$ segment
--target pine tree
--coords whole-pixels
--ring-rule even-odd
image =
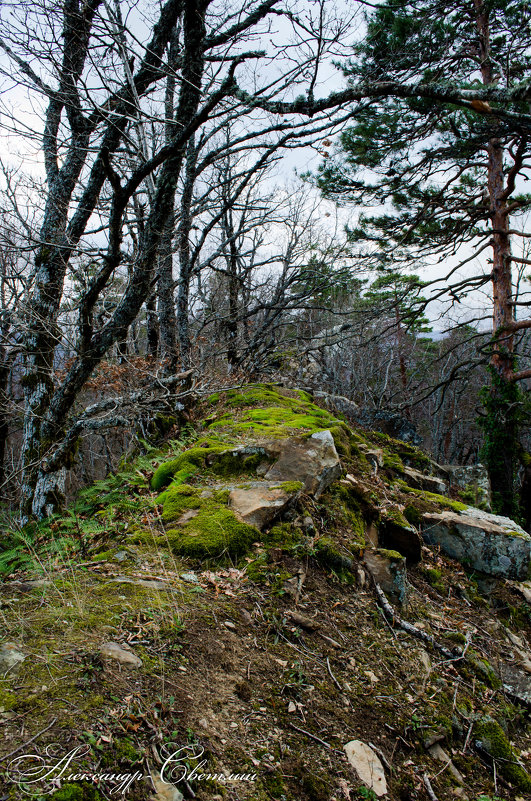
[[[369,101],[354,123],[341,137],[341,152],[322,167],[318,180],[324,193],[341,201],[383,207],[382,214],[362,215],[350,235],[352,241],[365,244],[365,257],[383,250],[394,263],[394,271],[413,260],[434,259],[445,260],[466,243],[473,250],[467,261],[479,256],[487,266],[481,275],[452,280],[447,288],[458,302],[470,291],[491,286],[493,314],[493,335],[490,359],[491,384],[485,396],[485,454],[499,512],[515,513],[514,496],[520,405],[518,381],[531,375],[531,370],[517,370],[514,338],[517,331],[531,326],[531,320],[515,320],[512,274],[513,263],[523,261],[511,253],[511,241],[515,234],[512,218],[530,208],[531,196],[519,194],[519,182],[529,168],[531,151],[526,132],[510,131],[489,105],[481,117],[471,109],[435,104],[428,99],[388,97]],[[531,76],[531,55],[529,47],[530,6],[522,0],[415,0],[398,4],[392,0],[376,8],[368,20],[367,35],[346,72],[353,84],[362,81],[404,81],[447,82],[467,89],[478,85],[511,88]],[[513,102],[512,112],[528,113],[527,103]]]

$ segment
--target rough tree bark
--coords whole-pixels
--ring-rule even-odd
[[[42,381],[50,380],[51,364],[45,364],[43,371],[38,364],[29,375],[44,376],[34,384],[26,380],[27,407],[32,413],[26,416],[25,455],[26,471],[22,504],[22,519],[27,519],[30,513],[38,519],[50,514],[62,503],[66,470],[74,448],[53,450],[53,445],[62,439],[67,418],[80,389],[111,346],[126,337],[128,327],[136,317],[148,293],[161,235],[171,207],[188,137],[183,135],[181,143],[164,163],[158,177],[155,196],[142,239],[139,259],[125,293],[108,323],[99,331],[93,333],[90,319],[91,303],[87,303],[88,317],[79,346],[79,355],[60,387],[52,394],[52,387]],[[194,119],[200,103],[202,75],[204,67],[203,41],[205,37],[204,16],[208,0],[186,2],[183,17],[185,44],[182,71],[183,76],[176,117],[180,130],[185,131]],[[116,186],[114,219],[111,224],[110,249],[107,270],[114,269],[120,258],[121,223],[126,201],[120,187]],[[47,330],[48,340],[44,353],[52,354],[55,341]],[[55,278],[53,299],[61,295],[61,287]],[[44,299],[49,310],[52,299],[49,290]],[[171,30],[167,30],[165,45],[176,22],[174,17]],[[65,265],[61,263],[61,280],[64,280]],[[52,321],[57,319],[57,309],[54,305]],[[32,474],[28,475],[27,466],[31,467]],[[39,350],[36,357],[43,359]]]

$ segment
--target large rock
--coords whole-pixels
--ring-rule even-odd
[[[422,439],[417,432],[415,426],[411,421],[395,412],[387,410],[363,408],[354,419],[358,424],[367,429],[380,431],[392,437],[412,444],[419,447],[422,443]]]
[[[303,486],[301,482],[288,482],[278,483],[267,481],[260,482],[256,481],[246,486],[233,488],[229,496],[229,507],[246,523],[262,530],[286,509],[298,496]]]
[[[265,474],[265,480],[278,482],[295,481],[303,483],[305,492],[317,498],[341,475],[341,466],[332,435],[329,429],[315,433],[306,439],[293,437],[279,442],[280,453],[276,461]]]
[[[354,420],[359,413],[359,406],[353,401],[343,396],[329,393],[319,390],[313,392],[314,399],[319,403],[335,413],[343,414],[346,417]]]
[[[422,529],[423,538],[428,545],[439,545],[447,555],[484,573],[497,577],[522,580],[527,578],[531,556],[531,537],[517,524],[509,518],[491,514],[472,507],[468,507],[461,512],[445,511],[438,514],[429,512],[423,516]]]
[[[451,486],[474,495],[473,501],[475,506],[481,506],[489,512],[491,507],[491,491],[490,482],[487,470],[485,466],[481,464],[474,465],[443,465],[449,475]],[[471,498],[467,499],[471,502]]]

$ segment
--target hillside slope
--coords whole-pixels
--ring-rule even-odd
[[[531,584],[528,580],[530,538],[515,524],[440,493],[447,490],[441,469],[416,448],[380,434],[352,428],[301,392],[261,385],[211,396],[197,413],[201,423],[161,449],[139,456],[111,477],[85,490],[65,514],[23,536],[4,534],[2,562],[6,575],[1,590],[0,692],[2,800],[29,797],[59,801],[96,801],[109,798],[229,801],[322,801],[385,798],[395,801],[469,799],[531,799],[529,706],[531,702]]]

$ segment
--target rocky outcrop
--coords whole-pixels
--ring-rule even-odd
[[[265,475],[265,479],[269,481],[300,481],[304,486],[305,492],[317,498],[341,475],[341,465],[335,446],[333,437],[329,429],[313,433],[309,438],[291,438],[280,441],[278,458]],[[271,453],[271,445],[267,450]]]
[[[446,511],[424,514],[422,522],[422,535],[427,545],[439,545],[444,553],[486,574],[499,577],[521,580],[527,578],[531,554],[531,537],[518,525],[508,518],[491,514],[472,507],[468,507],[462,511]]]
[[[383,515],[378,530],[378,543],[385,548],[397,551],[408,559],[408,563],[414,564],[421,561],[421,557],[422,539],[416,528],[411,525],[399,514],[393,515],[390,511],[387,515]]]
[[[328,429],[315,433],[308,438],[294,437],[266,442],[262,445],[261,450],[273,464],[266,470],[263,481],[254,481],[231,489],[229,497],[229,506],[244,523],[263,530],[286,510],[298,497],[302,491],[317,498],[341,475],[341,466],[332,435]]]

